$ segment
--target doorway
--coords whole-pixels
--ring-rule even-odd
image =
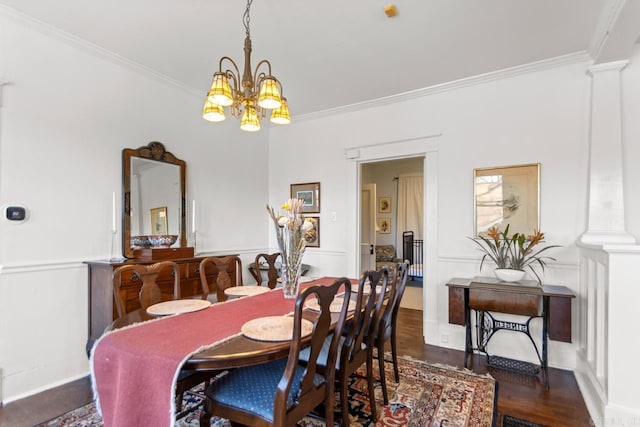
[[[422,291],[423,239],[424,195],[423,184],[424,156],[362,163],[360,179],[361,208],[359,222],[361,233],[361,262],[360,267],[362,271],[375,267],[375,261],[388,261],[399,262],[408,258],[412,266],[420,266],[411,270],[420,273],[411,276],[401,305],[404,307],[422,310]],[[367,229],[372,220],[374,224],[374,232],[372,237]],[[365,253],[368,248],[370,244],[370,259]],[[387,259],[390,253],[394,253],[393,259]],[[410,242],[406,237],[409,233],[412,238]],[[372,207],[370,197],[374,197]]]

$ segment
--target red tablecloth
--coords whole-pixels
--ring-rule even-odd
[[[213,346],[239,334],[242,325],[253,318],[275,315],[284,315],[293,311],[295,300],[283,298],[281,289],[276,289],[271,292],[215,304],[208,308],[200,311],[162,318],[107,333],[95,343],[91,357],[91,373],[97,406],[102,415],[105,427],[170,426],[174,424],[175,405],[174,398],[176,378],[181,366],[192,354],[205,348]],[[301,284],[302,288],[314,284],[332,284],[336,278],[325,277],[312,282]]]

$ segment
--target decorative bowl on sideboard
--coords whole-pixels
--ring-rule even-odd
[[[148,237],[152,247],[157,248],[167,248],[174,244],[177,241],[178,235],[149,235]]]
[[[131,236],[130,240],[130,244],[132,248],[146,248],[151,247],[152,244],[149,240],[149,236],[145,235],[138,235],[136,236]]]

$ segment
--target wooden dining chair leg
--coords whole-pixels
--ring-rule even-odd
[[[382,339],[377,339],[376,345],[377,351],[378,364],[379,370],[380,380],[383,396],[383,401],[385,405],[389,405],[388,393],[387,389],[386,380],[384,353],[384,337],[380,338]]]
[[[373,365],[373,354],[370,350],[367,359],[366,367],[367,371],[367,380],[368,384],[369,404],[370,402],[372,420],[374,423],[377,419],[377,409],[374,390]]]
[[[341,376],[338,381],[337,385],[340,391],[340,398],[341,420],[341,426],[350,426],[349,413],[348,386],[348,378],[344,378]]]
[[[203,405],[203,407],[199,420],[199,426],[202,427],[210,427],[211,423],[212,414],[206,409],[206,405]]]
[[[393,327],[392,330],[390,339],[391,343],[392,358],[395,378],[395,382],[399,384],[399,372],[397,356],[396,333],[395,327]],[[384,354],[383,352],[383,356],[384,358]]]

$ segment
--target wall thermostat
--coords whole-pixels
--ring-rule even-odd
[[[7,206],[5,210],[6,214],[6,219],[10,221],[22,221],[26,220],[27,212],[25,207],[21,206]]]

